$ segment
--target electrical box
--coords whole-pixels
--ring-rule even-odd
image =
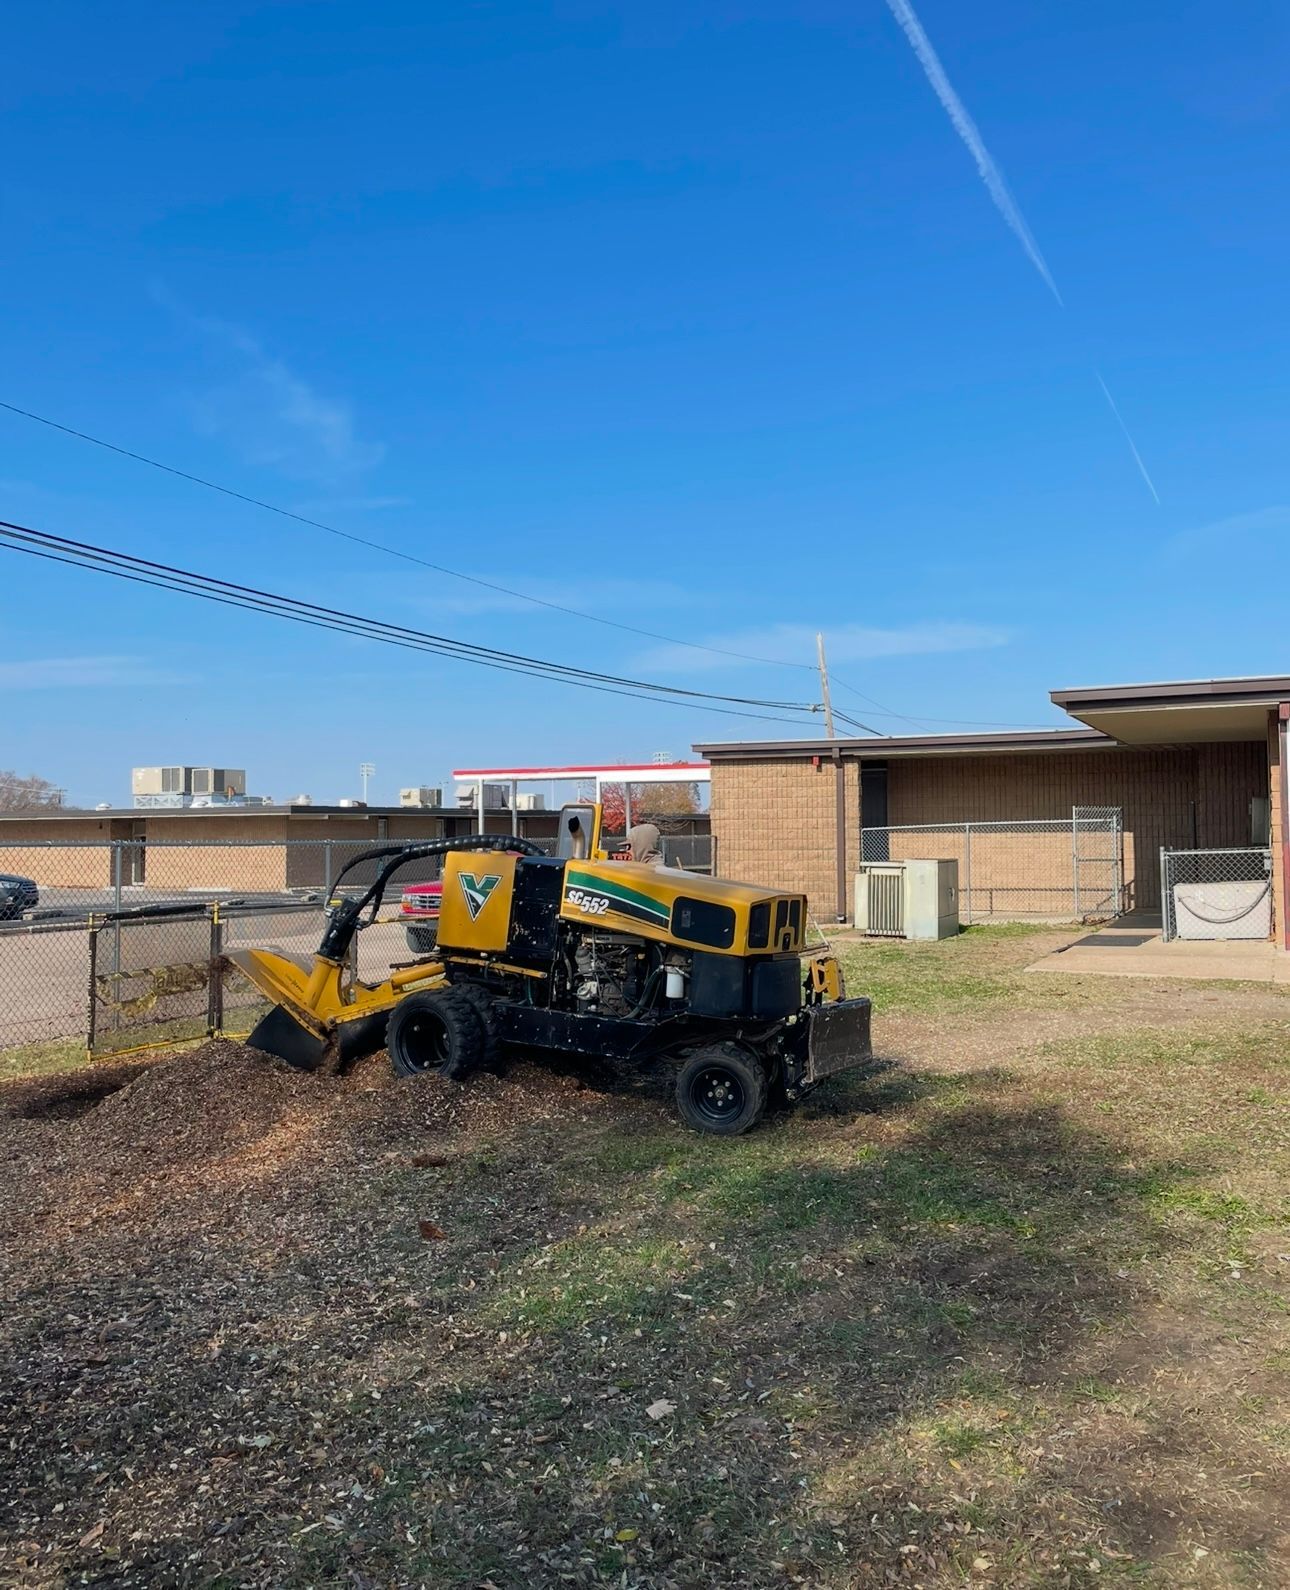
[[[875,863],[862,867],[855,880],[855,927],[865,934],[920,940],[934,940],[956,936],[959,931],[958,865],[957,860],[938,858]]]

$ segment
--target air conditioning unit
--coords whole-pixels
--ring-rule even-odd
[[[509,786],[505,784],[485,782],[483,786],[484,803],[486,808],[491,809],[505,808],[509,801]],[[479,787],[476,783],[459,783],[456,788],[456,804],[461,807],[473,807],[478,803]]]
[[[515,801],[515,806],[518,811],[536,811],[545,809],[545,800],[543,795],[534,793],[523,794],[517,794]]]
[[[442,788],[419,786],[401,788],[399,794],[399,805],[406,807],[438,807],[442,805]]]
[[[856,929],[864,934],[918,940],[935,940],[954,936],[959,932],[958,863],[950,859],[912,859],[865,864],[856,876],[854,920]]]

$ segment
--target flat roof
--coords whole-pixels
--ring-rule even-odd
[[[1116,741],[1094,728],[1060,729],[1047,730],[996,732],[963,735],[937,734],[898,736],[868,736],[829,740],[821,739],[721,742],[696,745],[697,752],[714,760],[799,758],[804,754],[831,757],[835,750],[848,757],[862,756],[877,759],[933,755],[958,755],[1114,748]]]
[[[1290,676],[1253,676],[1070,688],[1051,692],[1050,699],[1073,717],[1127,745],[1157,745],[1262,740],[1267,733],[1267,711],[1290,698]]]
[[[1066,688],[1049,692],[1052,702],[1067,712],[1080,705],[1156,705],[1197,702],[1247,702],[1273,706],[1290,698],[1290,676],[1239,676],[1227,678],[1120,684]]]

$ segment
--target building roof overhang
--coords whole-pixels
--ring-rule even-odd
[[[1267,713],[1290,699],[1290,676],[1261,676],[1248,678],[1200,680],[1065,689],[1051,692],[1051,700],[1077,720],[1127,745],[1170,745],[1263,740],[1267,733]]]

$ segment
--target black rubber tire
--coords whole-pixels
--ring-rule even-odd
[[[472,1003],[452,990],[442,989],[405,997],[391,1012],[385,1042],[394,1073],[405,1078],[437,1075],[459,1082],[479,1066],[484,1054],[484,1032]]]
[[[406,940],[409,951],[418,958],[427,957],[434,954],[437,948],[438,930],[438,922],[424,922],[426,923],[409,924],[405,929]]]
[[[746,1132],[758,1123],[765,1111],[769,1088],[766,1070],[757,1056],[737,1043],[728,1042],[703,1046],[690,1052],[678,1075],[676,1093],[678,1110],[685,1123],[697,1131],[718,1135],[734,1136]]]
[[[480,1064],[483,1069],[494,1072],[500,1069],[501,1047],[494,1007],[494,996],[483,986],[474,983],[456,984],[453,992],[471,1003],[480,1024],[483,1040]]]

